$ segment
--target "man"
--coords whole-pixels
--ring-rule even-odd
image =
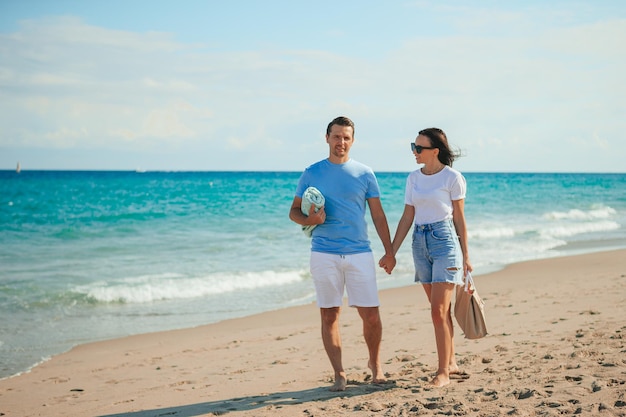
[[[339,328],[339,319],[345,287],[348,295],[348,305],[356,307],[363,322],[363,333],[369,352],[368,366],[372,372],[372,381],[379,384],[386,381],[379,358],[382,329],[380,316],[375,263],[367,233],[367,224],[365,219],[366,201],[369,207],[374,225],[384,247],[386,256],[385,269],[390,273],[395,263],[387,220],[380,199],[380,192],[375,175],[370,168],[349,158],[349,152],[354,142],[354,123],[346,117],[336,117],[327,127],[326,138],[329,148],[329,157],[306,168],[300,178],[289,216],[292,221],[303,226],[317,225],[312,232],[310,267],[321,315],[322,340],[335,374],[335,380],[331,391],[342,391],[346,389],[347,379],[342,363],[342,349]],[[302,196],[306,189],[312,186],[316,188],[325,196],[325,205],[317,211],[313,203],[307,216],[301,212]]]

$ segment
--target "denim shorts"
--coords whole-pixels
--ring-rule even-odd
[[[424,225],[415,225],[412,241],[412,251],[415,268],[415,281],[423,284],[442,283],[451,283],[459,285],[463,284],[463,258],[458,237],[451,219]]]

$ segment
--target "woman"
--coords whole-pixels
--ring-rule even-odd
[[[452,169],[452,164],[457,155],[451,151],[445,133],[439,128],[431,128],[420,131],[411,147],[418,164],[423,164],[422,168],[410,173],[406,183],[404,212],[399,221],[392,244],[395,256],[412,225],[415,224],[412,242],[412,249],[415,268],[415,281],[422,284],[431,306],[431,315],[434,327],[438,356],[438,370],[431,382],[432,386],[441,387],[450,383],[450,374],[458,373],[459,369],[455,359],[453,340],[453,323],[451,313],[451,301],[457,285],[462,285],[465,274],[472,271],[468,253],[467,234],[464,210],[464,201],[466,190],[466,181],[459,171]],[[385,269],[393,269],[384,256],[378,264]]]

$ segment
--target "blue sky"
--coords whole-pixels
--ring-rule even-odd
[[[328,154],[323,131],[333,117],[344,114],[356,122],[356,141],[351,156],[379,171],[409,171],[416,168],[409,146],[420,129],[436,126],[445,130],[452,145],[464,153],[454,166],[467,172],[626,172],[626,52],[626,3],[619,1],[332,1],[304,2],[281,1],[78,1],[0,0],[0,169],[14,169],[19,160],[23,169],[271,170],[299,171]]]

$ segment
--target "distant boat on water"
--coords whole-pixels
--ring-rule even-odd
[[[16,173],[20,173],[21,171],[21,166],[19,161],[18,161],[16,169]]]

